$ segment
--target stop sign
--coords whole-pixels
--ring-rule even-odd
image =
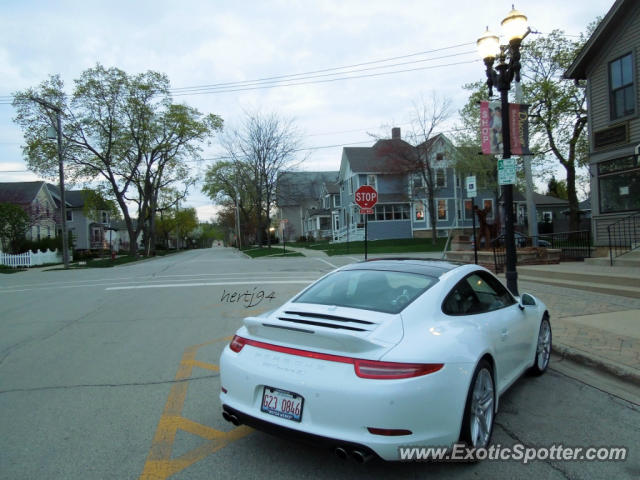
[[[370,209],[374,207],[378,200],[378,193],[372,186],[364,185],[359,187],[355,193],[355,203],[363,209]]]

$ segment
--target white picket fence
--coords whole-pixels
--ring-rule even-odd
[[[13,267],[29,267],[52,263],[62,263],[62,252],[46,250],[48,251],[38,251],[36,254],[31,251],[19,254],[9,254],[0,252],[0,265],[3,265]]]

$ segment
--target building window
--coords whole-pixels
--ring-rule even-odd
[[[635,112],[634,79],[632,61],[632,54],[629,53],[609,63],[610,106],[611,114],[611,119],[615,119],[633,114]]]
[[[340,195],[333,195],[333,206],[335,207],[339,207],[341,204],[340,199]]]
[[[551,211],[543,211],[542,214],[542,221],[545,223],[552,223],[553,215]]]
[[[640,210],[640,157],[632,156],[620,158],[598,164],[599,186],[600,213],[607,213]]]
[[[367,185],[371,186],[375,189],[377,190],[377,178],[375,174],[368,174],[367,177]]]
[[[467,220],[472,220],[473,218],[473,200],[469,199],[465,199],[464,202],[464,219]]]
[[[73,221],[73,214],[72,210],[68,209],[65,210],[66,214],[66,221],[70,221],[69,222]]]
[[[444,169],[437,169],[436,172],[436,186],[440,188],[443,188],[447,186],[446,177],[446,170]]]
[[[415,212],[415,220],[419,221],[423,221],[425,217],[424,212],[424,206],[423,202],[419,201],[417,202],[416,202],[414,206]]]
[[[436,161],[440,161],[444,160],[444,153],[441,152],[436,154]]]
[[[494,217],[493,199],[484,199],[483,202],[483,209],[487,209],[488,213],[486,218],[489,219],[493,219]]]
[[[374,206],[374,213],[368,215],[368,221],[380,221],[403,220],[409,220],[409,204],[383,204]]]
[[[104,211],[101,211],[102,223],[105,224],[109,223],[109,219],[108,212]]]
[[[423,187],[424,185],[424,180],[422,174],[414,174],[412,178],[413,188],[414,191]]]
[[[437,215],[438,220],[447,220],[448,218],[448,201],[445,199],[441,199],[437,200]]]
[[[50,226],[47,226],[47,238],[51,238],[51,230]]]
[[[358,180],[357,175],[353,175],[350,179],[349,184],[349,193],[352,194],[356,191],[359,186],[358,184]]]

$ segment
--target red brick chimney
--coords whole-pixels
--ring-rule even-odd
[[[392,139],[395,140],[400,140],[401,138],[401,131],[400,127],[393,127],[392,130]]]

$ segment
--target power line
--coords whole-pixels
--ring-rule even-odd
[[[173,88],[169,90],[176,93],[186,93],[187,90],[198,90],[220,89],[244,86],[248,86],[265,83],[277,83],[281,81],[289,81],[340,75],[393,67],[430,61],[475,53],[475,50],[470,50],[441,56],[386,65],[381,65],[359,69],[353,69],[359,66],[388,61],[389,60],[362,63],[346,67],[339,67],[313,71],[302,73],[269,77],[243,81],[221,83],[190,87]],[[325,73],[323,72],[342,70],[334,73]],[[413,54],[397,58],[403,58],[418,54]],[[450,49],[455,47],[446,47]]]
[[[226,88],[239,86],[253,83],[286,79],[290,80],[299,77],[328,72],[342,70],[381,63],[433,53],[449,50],[466,46],[472,45],[476,42],[467,42],[444,47],[403,55],[365,62],[304,72],[266,77],[250,80],[234,82],[227,82],[194,86],[169,88],[170,92],[185,93],[190,90],[200,90],[210,88]],[[0,105],[7,104],[11,104],[14,95],[0,95]],[[437,57],[432,59],[417,60],[416,62],[432,61],[441,57]],[[393,65],[373,67],[374,68],[391,68]],[[465,52],[453,55],[460,55],[470,53]],[[341,73],[335,73],[332,75],[337,75]],[[404,62],[408,64],[414,62]],[[348,72],[341,72],[343,74]]]
[[[302,82],[279,84],[242,88],[237,88],[224,90],[208,91],[189,93],[177,94],[173,96],[201,95],[206,94],[227,93],[262,89],[267,88],[294,86],[313,84],[328,83],[344,80],[348,80],[360,78],[367,78],[383,76],[392,74],[403,73],[447,67],[479,62],[482,60],[471,60],[469,61],[465,61],[439,65],[414,68],[410,69],[399,70],[388,72],[383,72],[372,74],[368,74],[352,76],[337,78]]]

